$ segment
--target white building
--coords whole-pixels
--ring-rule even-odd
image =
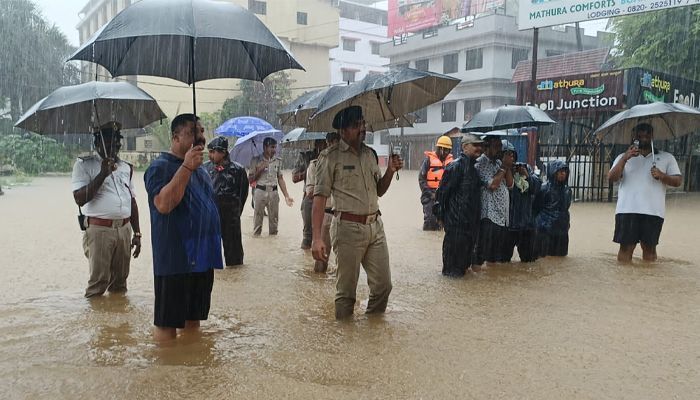
[[[418,112],[419,120],[412,128],[404,128],[403,135],[438,135],[456,127],[460,127],[479,111],[507,104],[516,104],[516,85],[510,81],[518,62],[532,58],[532,30],[519,31],[516,24],[516,17],[511,15],[493,14],[477,17],[472,23],[444,26],[382,44],[380,52],[382,56],[389,57],[391,67],[408,67],[445,74],[461,79],[461,83],[447,95],[444,101],[432,105]],[[561,29],[541,28],[539,35],[538,59],[578,51],[576,30],[572,26]],[[606,47],[610,34],[599,32],[597,36],[585,36],[581,28],[581,46],[583,50]]]
[[[339,26],[339,46],[329,51],[331,83],[333,85],[357,81],[362,79],[369,74],[386,72],[389,59],[379,56],[380,44],[387,41],[387,15],[386,2],[375,4],[363,4],[356,2],[343,0],[339,2],[340,15]]]

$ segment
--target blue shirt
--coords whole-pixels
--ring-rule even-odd
[[[147,170],[144,177],[148,198],[151,221],[151,238],[153,254],[154,275],[159,276],[198,272],[205,272],[211,269],[221,269],[223,265],[221,250],[220,222],[211,180],[207,172],[201,167],[192,173],[181,202],[168,214],[161,214],[155,207],[154,198],[160,193],[161,189],[171,181],[183,161],[172,154],[162,153],[159,158],[153,161]]]

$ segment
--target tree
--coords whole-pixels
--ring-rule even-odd
[[[612,20],[612,27],[616,35],[617,43],[613,60],[618,67],[641,67],[666,72],[693,80],[700,81],[700,69],[696,67],[700,59],[698,52],[700,48],[700,6],[688,6],[621,17]]]
[[[226,100],[220,112],[220,122],[223,122],[231,118],[241,116],[254,116],[265,120],[279,128],[279,119],[277,115],[278,110],[282,109],[291,99],[291,85],[293,81],[290,78],[288,72],[281,71],[270,75],[262,82],[243,80],[240,84],[241,95]]]
[[[63,33],[55,26],[48,23],[41,14],[36,5],[30,0],[1,0],[0,5],[0,56],[0,111],[9,101],[11,121],[17,121],[23,112],[35,102],[47,95],[59,86],[79,83],[79,69],[74,65],[63,62],[74,50]]]

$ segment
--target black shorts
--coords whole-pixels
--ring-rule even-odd
[[[657,216],[642,214],[622,213],[615,216],[615,229],[613,241],[622,245],[631,245],[639,243],[650,246],[656,246],[658,243],[664,220],[663,218]]]
[[[166,328],[185,328],[185,321],[207,320],[208,316],[214,277],[213,269],[206,272],[179,274],[154,277],[155,304],[154,317],[154,326]]]

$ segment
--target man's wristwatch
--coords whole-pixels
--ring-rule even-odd
[[[137,238],[141,238],[142,236],[143,235],[139,232],[135,232],[134,231],[133,236]]]

